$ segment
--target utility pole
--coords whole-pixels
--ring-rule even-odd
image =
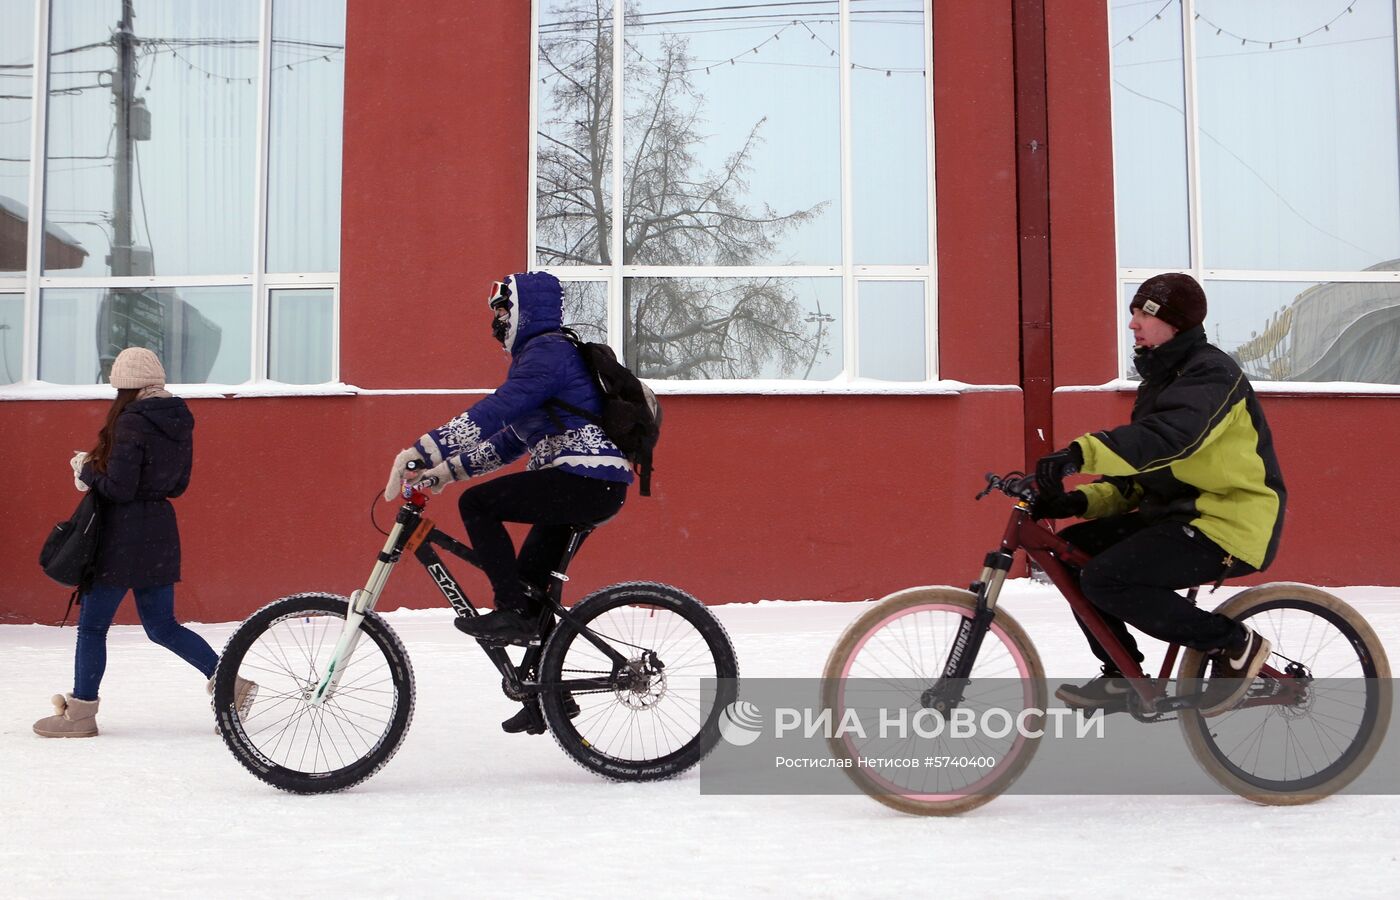
[[[136,73],[133,0],[123,0],[123,11],[115,36],[117,55],[117,72],[112,84],[115,119],[115,151],[113,217],[113,239],[110,262],[110,274],[114,276],[132,276],[132,257],[133,161],[134,157],[132,119]]]
[[[117,65],[112,84],[115,134],[113,203],[112,210],[113,237],[108,263],[111,276],[120,277],[154,274],[151,249],[135,247],[133,185],[136,159],[135,142],[151,140],[151,119],[143,100],[136,98],[138,39],[134,32],[134,0],[123,0],[121,17],[114,34]],[[155,289],[116,287],[107,289],[98,319],[99,381],[106,378],[116,354],[125,347],[142,346],[153,350],[164,359],[169,374],[178,378],[178,364],[169,357],[167,315]]]

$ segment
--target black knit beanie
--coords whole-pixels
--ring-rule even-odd
[[[1181,331],[1201,325],[1207,313],[1207,301],[1204,291],[1196,280],[1189,275],[1181,273],[1167,273],[1154,276],[1142,283],[1130,304],[1130,310],[1141,308],[1146,312],[1166,322]]]

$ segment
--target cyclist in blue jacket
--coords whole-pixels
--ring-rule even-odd
[[[492,335],[512,357],[506,380],[496,391],[447,423],[424,434],[394,459],[384,498],[397,496],[403,481],[436,480],[431,489],[439,493],[447,483],[481,477],[529,452],[526,471],[499,477],[465,490],[458,502],[464,526],[494,591],[495,612],[455,620],[456,627],[471,636],[505,643],[530,639],[538,632],[540,607],[521,586],[521,580],[543,587],[566,546],[569,524],[601,521],[619,512],[633,477],[630,462],[598,425],[548,402],[553,398],[597,416],[602,411],[599,390],[576,347],[562,332],[562,287],[557,278],[545,272],[518,273],[494,284],[488,303],[493,312]],[[502,725],[508,732],[534,730],[530,706]],[[517,556],[505,522],[532,524]],[[415,458],[427,461],[433,468],[408,473],[406,464]]]

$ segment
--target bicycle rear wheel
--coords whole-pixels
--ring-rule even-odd
[[[344,662],[339,686],[318,708],[309,702],[343,630],[348,598],[323,594],[301,594],[274,601],[250,616],[230,637],[215,673],[213,705],[224,741],[237,760],[255,776],[278,789],[299,793],[323,793],[349,788],[376,773],[396,752],[412,719],[415,682],[408,656],[399,638],[377,614],[370,612],[361,623],[362,636],[350,658]],[[240,714],[237,701],[237,677],[257,684],[250,707]]]
[[[538,699],[546,722],[561,748],[581,766],[601,776],[620,781],[649,781],[674,777],[700,762],[714,747],[719,737],[718,716],[736,698],[738,669],[732,644],[722,625],[701,602],[677,588],[657,583],[635,582],[609,586],[583,599],[570,610],[575,620],[605,641],[628,661],[625,669],[614,674],[610,659],[584,637],[570,621],[561,621],[548,639],[539,667],[540,683],[546,685],[586,678],[613,677],[612,688],[581,691],[544,690]],[[702,679],[715,679],[715,691],[708,695],[702,691]]]
[[[998,609],[981,646],[958,708],[970,710],[978,719],[989,709],[1004,710],[1013,720],[1027,709],[1026,729],[1014,728],[1006,736],[978,741],[971,757],[977,765],[907,768],[862,764],[872,759],[912,757],[915,737],[833,736],[828,742],[834,757],[849,764],[841,769],[868,795],[886,806],[915,815],[956,815],[990,802],[1019,776],[1038,748],[1038,738],[1024,733],[1040,729],[1047,700],[1044,673],[1037,651],[1016,620]],[[975,614],[976,596],[951,587],[915,587],[889,595],[854,621],[838,640],[825,667],[823,689],[824,707],[832,711],[832,720],[840,723],[851,710],[863,721],[872,721],[871,703],[889,713],[888,702],[904,693],[907,713],[917,716],[926,706],[923,690],[938,683],[964,620]],[[940,737],[918,738],[917,756],[956,761],[969,757],[969,742]]]
[[[1206,718],[1191,709],[1180,714],[1182,732],[1194,758],[1216,782],[1251,801],[1272,806],[1309,803],[1342,789],[1364,771],[1384,739],[1391,715],[1392,691],[1388,661],[1378,637],[1357,611],[1338,598],[1310,585],[1280,583],[1261,586],[1237,594],[1215,611],[1248,625],[1273,644],[1267,665],[1292,677],[1281,679],[1258,676],[1240,706],[1218,717]],[[1179,666],[1179,690],[1188,694],[1198,686],[1210,660],[1200,651],[1186,651]],[[1283,690],[1302,683],[1302,690],[1292,702],[1270,702]]]

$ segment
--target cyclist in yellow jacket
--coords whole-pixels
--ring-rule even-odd
[[[1152,277],[1141,285],[1131,304],[1136,366],[1142,377],[1129,425],[1084,435],[1036,464],[1041,495],[1032,511],[1037,518],[1085,517],[1090,520],[1064,529],[1062,537],[1095,557],[1081,572],[1080,587],[1124,645],[1142,661],[1125,622],[1156,638],[1209,653],[1215,659],[1211,679],[1221,686],[1208,690],[1200,708],[1205,716],[1223,713],[1237,702],[1269,656],[1269,643],[1244,625],[1194,606],[1175,591],[1265,569],[1275,556],[1284,518],[1286,493],[1266,420],[1247,378],[1233,358],[1207,341],[1202,324],[1206,314],[1205,292],[1190,275],[1172,273]],[[1103,663],[1102,675],[1083,685],[1063,684],[1055,694],[1070,707],[1114,709],[1126,703],[1128,684],[1106,653],[1086,630],[1092,650]],[[1064,492],[1062,478],[1076,472],[1104,476],[1099,481]]]

